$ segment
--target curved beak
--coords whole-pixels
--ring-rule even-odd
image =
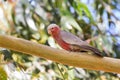
[[[51,31],[49,30],[48,29],[48,34],[52,35],[51,34]]]

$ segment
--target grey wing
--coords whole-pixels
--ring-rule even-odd
[[[86,45],[84,44],[88,45],[88,43],[84,41],[83,41],[79,38],[71,33],[65,31],[61,31],[60,34],[60,35],[64,42],[65,41],[67,43],[77,45],[81,45],[83,44]]]
[[[74,35],[68,32],[62,31],[61,30],[60,35],[64,42],[65,40],[66,43],[73,44],[71,46],[72,50],[77,51],[91,51],[97,55],[102,57],[102,55],[100,51],[98,49],[91,46],[86,42],[81,40],[81,39]]]

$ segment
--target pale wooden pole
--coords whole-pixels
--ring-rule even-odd
[[[25,53],[26,54],[34,55],[40,57],[51,60],[56,62],[61,63],[72,66],[77,67],[86,68],[84,69],[99,70],[109,72],[120,73],[120,60],[118,59],[111,58],[107,57],[103,57],[103,58],[93,55],[86,54],[80,53],[70,52],[65,50],[55,49],[48,46],[47,46],[33,42],[26,40],[5,35],[0,35],[0,47],[2,47],[16,51]]]

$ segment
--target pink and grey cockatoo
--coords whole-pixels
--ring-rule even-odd
[[[86,42],[82,40],[78,37],[69,32],[68,32],[61,30],[59,26],[55,24],[50,24],[47,29],[48,32],[60,46],[64,49],[69,51],[80,52],[85,51],[83,52],[90,51],[97,55],[102,57],[103,55],[102,54],[98,49],[91,46]]]

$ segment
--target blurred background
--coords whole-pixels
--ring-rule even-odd
[[[87,41],[90,44],[95,47],[96,47],[105,54],[110,57],[116,58],[120,58],[120,1],[118,0],[0,0],[0,34],[4,34],[13,36],[35,42],[39,44],[47,45],[52,47],[55,48],[62,49],[55,42],[53,38],[47,33],[47,26],[52,23],[56,23],[56,24],[60,25],[61,29],[67,31],[68,31],[76,35],[82,39]],[[28,55],[18,52],[3,48],[0,48],[0,80],[119,80],[120,76],[120,74],[110,73],[109,73],[102,71],[96,71],[79,68],[65,65],[56,63],[49,60],[48,60],[34,56]]]

